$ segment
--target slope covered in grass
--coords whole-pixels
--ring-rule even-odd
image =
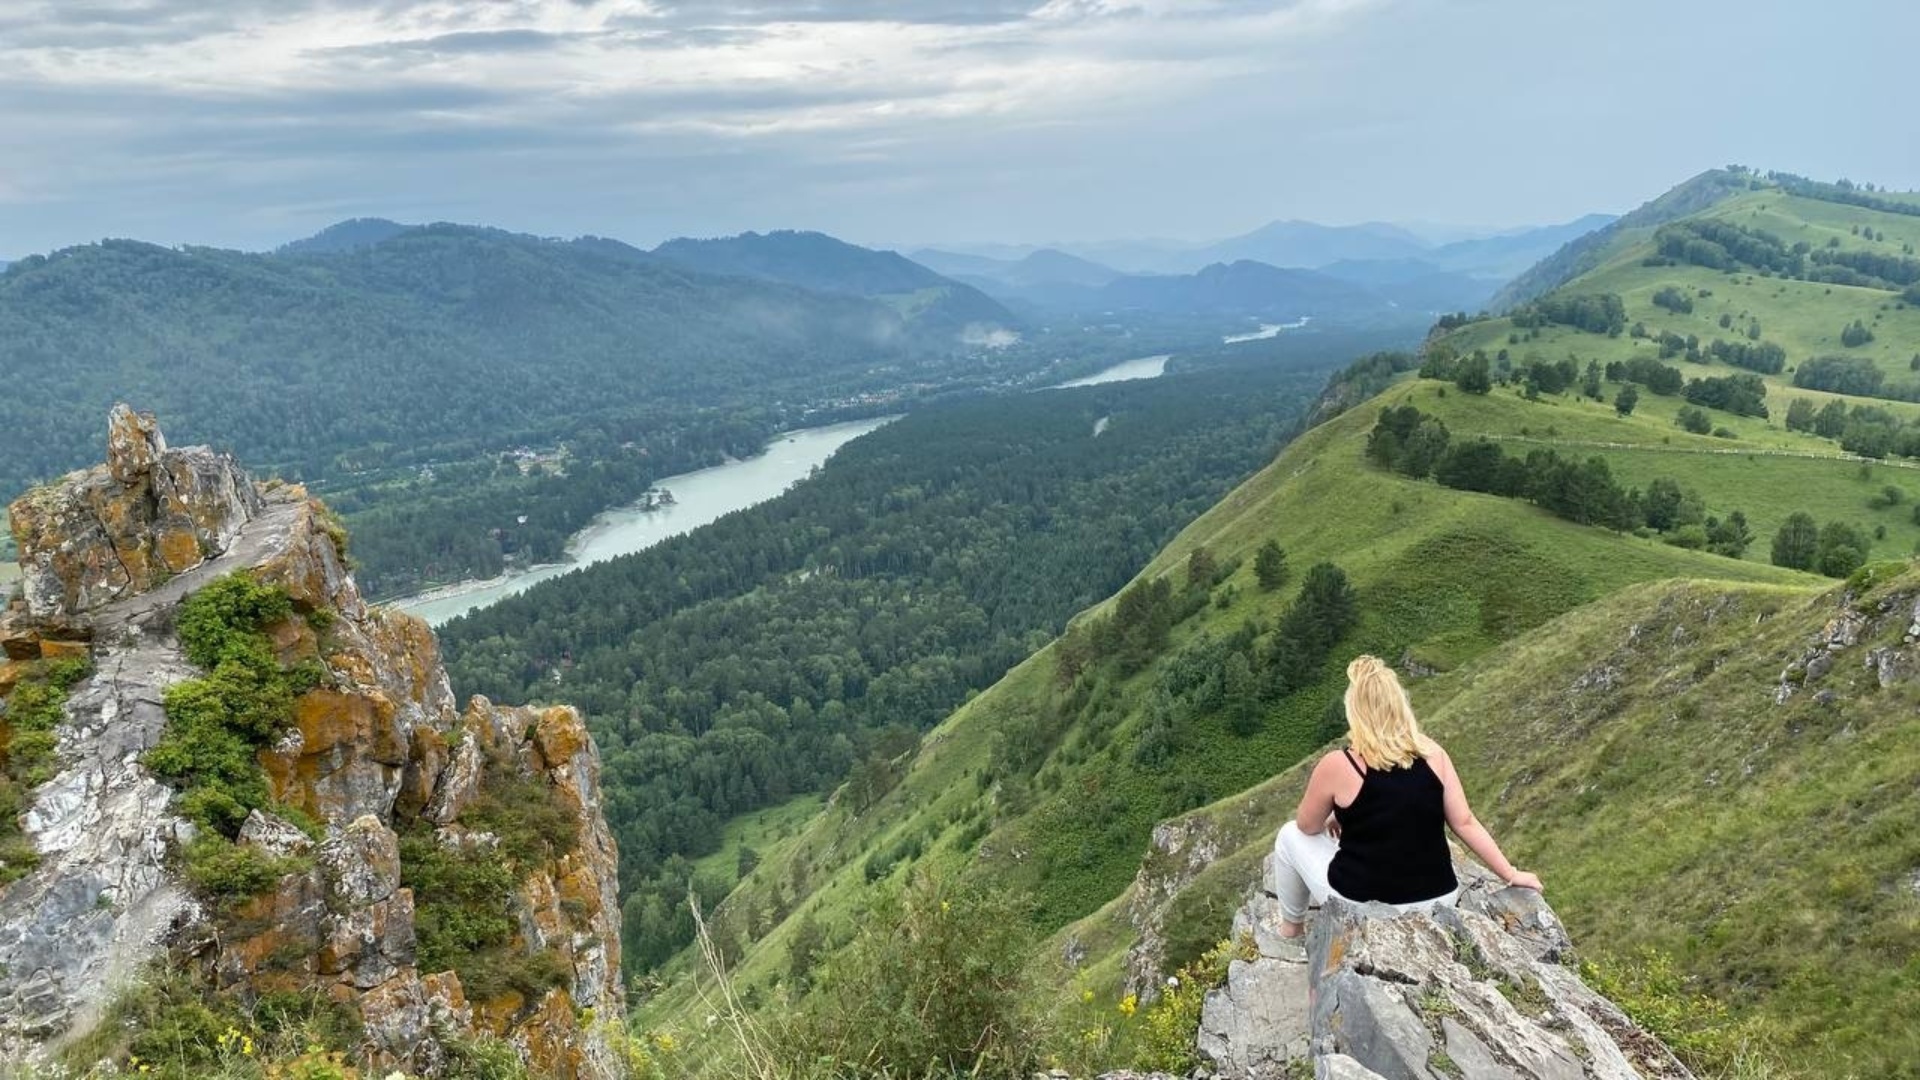
[[[1703,347],[1717,339],[1739,344],[1773,343],[1785,351],[1785,370],[1765,375],[1768,408],[1778,426],[1793,398],[1804,397],[1818,405],[1838,396],[1793,385],[1797,366],[1813,358],[1837,356],[1870,362],[1883,374],[1890,396],[1907,396],[1904,389],[1920,383],[1914,359],[1920,356],[1920,307],[1909,302],[1900,286],[1872,287],[1803,280],[1751,269],[1721,270],[1680,261],[1661,263],[1656,226],[1613,231],[1604,247],[1586,254],[1587,270],[1557,288],[1560,296],[1617,294],[1625,308],[1625,326],[1643,328],[1645,335],[1593,333],[1567,325],[1521,326],[1510,316],[1477,321],[1443,336],[1444,344],[1464,355],[1479,349],[1494,357],[1502,352],[1517,369],[1534,360],[1553,362],[1572,356],[1580,366],[1658,356],[1663,332],[1696,339]],[[1920,249],[1920,218],[1796,194],[1756,180],[1757,189],[1731,195],[1678,221],[1730,225],[1774,237],[1786,246],[1805,245],[1806,258],[1870,256],[1890,260],[1913,260]],[[1665,359],[1689,378],[1735,374],[1742,369],[1708,359],[1692,362],[1683,355]],[[1856,321],[1872,332],[1873,340],[1849,346],[1842,333]],[[1920,414],[1909,402],[1886,402],[1873,400],[1909,421]],[[1661,306],[1654,297],[1670,289],[1685,299],[1685,305]]]
[[[1834,668],[1804,664],[1809,643],[1842,608],[1832,582],[1769,566],[1769,540],[1791,513],[1854,526],[1883,561],[1920,550],[1920,461],[1864,459],[1783,421],[1794,400],[1874,405],[1904,424],[1920,419],[1920,404],[1839,396],[1792,386],[1797,365],[1831,353],[1869,361],[1890,389],[1919,383],[1920,312],[1900,290],[1661,261],[1660,229],[1675,222],[1758,229],[1824,267],[1814,252],[1906,258],[1920,242],[1920,218],[1747,173],[1695,181],[1534,276],[1570,295],[1617,294],[1626,318],[1614,336],[1526,317],[1481,319],[1434,336],[1444,352],[1493,361],[1497,384],[1485,395],[1411,376],[1298,438],[1277,460],[1184,530],[1134,583],[1168,582],[1172,616],[1163,642],[1127,648],[1119,598],[1083,613],[1071,631],[956,712],[913,751],[844,787],[806,828],[779,842],[721,905],[715,923],[742,992],[762,1008],[804,997],[805,974],[855,931],[871,890],[922,866],[976,875],[1031,897],[1023,932],[1057,984],[1111,994],[1149,987],[1220,939],[1304,780],[1299,765],[1339,733],[1340,659],[1371,650],[1412,673],[1416,703],[1454,750],[1482,810],[1521,862],[1539,867],[1602,980],[1716,1076],[1747,1061],[1761,1076],[1910,1076],[1917,1050],[1898,1018],[1914,1007],[1915,851],[1898,828],[1913,812],[1905,653],[1870,652],[1901,639],[1920,583],[1864,601],[1880,621],[1847,637]],[[1485,436],[1515,458],[1541,447],[1578,461],[1597,456],[1625,489],[1669,480],[1697,494],[1709,515],[1745,514],[1754,538],[1739,560],[1565,521],[1522,501],[1459,491],[1387,471],[1366,460],[1366,438],[1383,409],[1410,405],[1444,423],[1456,443]],[[1643,391],[1631,415],[1619,415],[1606,364],[1660,356],[1662,334],[1694,342],[1662,360],[1693,380],[1744,373],[1705,353],[1712,340],[1779,347],[1786,363],[1764,377],[1768,417],[1708,409],[1710,435],[1678,426],[1686,399]],[[1266,686],[1293,631],[1309,566],[1336,563],[1352,590],[1353,616],[1308,667]],[[682,963],[640,1011],[644,1024],[678,1028],[701,1015],[696,981]],[[1568,359],[1599,376],[1598,395],[1526,391],[1519,372]],[[1292,574],[1279,588],[1261,589],[1254,557],[1269,542],[1284,547]],[[1225,570],[1217,581],[1188,584],[1195,552]],[[1856,322],[1873,340],[1848,344],[1841,333]]]
[[[1379,407],[1404,400],[1529,414],[1544,405],[1438,396],[1436,386],[1408,382],[1298,439],[1277,460],[1186,529],[1140,576],[1184,583],[1190,554],[1200,547],[1231,570],[1177,626],[1149,664],[1130,673],[1111,660],[1094,663],[1074,681],[1060,678],[1057,644],[1035,655],[931,732],[889,775],[855,778],[806,829],[764,850],[760,864],[718,909],[715,932],[737,963],[736,985],[763,1003],[795,989],[794,941],[845,939],[874,883],[899,879],[910,866],[964,867],[1026,892],[1033,902],[1027,932],[1073,938],[1085,978],[1117,988],[1123,954],[1140,936],[1120,898],[1134,881],[1156,823],[1264,782],[1318,748],[1327,739],[1328,705],[1338,694],[1338,666],[1329,664],[1310,684],[1257,704],[1254,731],[1239,735],[1229,728],[1231,708],[1188,708],[1170,701],[1170,688],[1215,676],[1233,642],[1266,634],[1292,602],[1307,566],[1337,562],[1357,591],[1359,618],[1341,650],[1366,650],[1440,669],[1453,669],[1556,616],[1636,582],[1679,576],[1781,582],[1809,580],[1792,573],[1562,521],[1515,500],[1459,492],[1385,472],[1365,462],[1362,449]],[[686,1029],[702,1010],[689,964],[681,964],[640,1014],[644,1025]],[[1164,962],[1177,965],[1225,934],[1231,903],[1194,914],[1166,945]],[[1294,573],[1282,588],[1263,592],[1254,578],[1253,556],[1270,538],[1284,546]],[[1164,753],[1142,752],[1144,730],[1171,724]],[[1111,614],[1111,601],[1081,616],[1082,626]],[[1241,872],[1220,895],[1236,897],[1251,878]],[[1698,456],[1673,454],[1682,467]]]

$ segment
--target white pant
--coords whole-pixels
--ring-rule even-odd
[[[1309,835],[1301,831],[1296,822],[1288,821],[1276,836],[1274,852],[1274,873],[1283,919],[1296,923],[1302,923],[1310,906],[1318,906],[1339,895],[1328,883],[1329,866],[1338,849],[1338,842],[1325,832]],[[1458,888],[1444,895],[1428,900],[1390,906],[1401,912],[1424,910],[1436,906],[1453,904],[1458,895]]]

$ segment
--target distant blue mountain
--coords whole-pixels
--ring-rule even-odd
[[[944,274],[980,286],[991,294],[995,289],[988,284],[1016,289],[1057,284],[1098,288],[1124,275],[1119,271],[1054,248],[1041,248],[1018,259],[1008,260],[924,248],[912,254],[915,260]]]
[[[854,245],[819,232],[778,231],[712,239],[674,239],[653,250],[652,257],[705,273],[780,282],[822,292],[838,293],[890,301],[918,326],[948,326],[960,331],[975,325],[1014,326],[1018,320],[1007,308],[974,286],[957,281],[892,251],[878,251]]]

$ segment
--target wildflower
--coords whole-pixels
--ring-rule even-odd
[[[1081,996],[1081,1000],[1083,1004],[1091,1004],[1095,997],[1094,993],[1090,988],[1082,991]]]
[[[1130,993],[1123,998],[1118,1007],[1119,1012],[1124,1016],[1131,1017],[1136,1013],[1138,1005],[1137,995]]]

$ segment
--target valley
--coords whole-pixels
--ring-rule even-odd
[[[548,241],[485,230],[355,221],[270,256],[110,244],[19,261],[0,281],[19,357],[74,329],[43,295],[137,294],[145,349],[184,334],[169,307],[298,301],[299,318],[386,329],[472,378],[515,363],[484,326],[485,306],[524,301],[516,348],[552,348],[587,334],[563,383],[486,384],[498,428],[399,427],[440,385],[396,361],[368,386],[392,416],[261,411],[238,429],[340,512],[363,578],[394,588],[452,582],[373,609],[368,626],[433,624],[452,691],[506,710],[577,707],[605,796],[594,811],[620,855],[597,926],[620,937],[631,1015],[619,1027],[675,1078],[737,1076],[762,1054],[799,1054],[862,994],[841,980],[903,962],[882,929],[953,906],[996,927],[994,941],[957,940],[944,963],[1001,965],[1031,1054],[1085,1071],[1189,1060],[1192,1041],[1151,1042],[1180,1000],[1168,979],[1223,979],[1235,918],[1315,755],[1342,736],[1343,658],[1368,651],[1400,668],[1432,733],[1452,748],[1482,816],[1547,884],[1578,945],[1582,973],[1703,1077],[1898,1077],[1920,1053],[1899,1020],[1920,1003],[1908,957],[1920,946],[1909,772],[1920,542],[1920,210],[1903,196],[1733,168],[1713,171],[1569,243],[1506,285],[1511,307],[1473,314],[1397,307],[1396,290],[1428,272],[1381,254],[1315,270],[1241,262],[1126,274],[1079,256],[935,257],[948,273],[817,233],[777,232],[632,249],[603,240]],[[284,376],[317,379],[339,356],[279,339]],[[679,313],[668,323],[587,310],[637,291]],[[474,250],[519,273],[497,288],[453,273]],[[617,373],[594,365],[648,333],[665,343]],[[1089,1010],[1117,1016],[1097,1049],[1067,1032]],[[84,366],[51,399],[78,410],[102,368]],[[84,356],[135,346],[96,326]],[[412,840],[410,873],[451,875]],[[184,267],[224,283],[213,293],[178,285]],[[725,319],[745,309],[780,312],[753,329]],[[1495,237],[1462,259],[1512,259]],[[42,447],[15,468],[49,468],[58,450]],[[229,414],[187,409],[187,432]],[[51,432],[60,409],[16,423]],[[768,1024],[762,1046],[733,1024]]]
[[[1336,566],[1353,611],[1334,631],[1342,654],[1371,651],[1414,673],[1414,700],[1459,756],[1482,813],[1525,863],[1539,866],[1598,980],[1706,1075],[1895,1076],[1914,1058],[1895,1019],[1915,990],[1903,957],[1920,905],[1902,884],[1915,856],[1898,845],[1798,856],[1811,799],[1848,810],[1849,834],[1890,837],[1911,809],[1886,783],[1910,753],[1910,724],[1849,718],[1907,693],[1905,627],[1920,480],[1901,456],[1867,456],[1783,421],[1795,398],[1835,399],[1792,383],[1799,358],[1833,348],[1855,318],[1874,327],[1874,363],[1893,378],[1920,337],[1896,291],[1642,266],[1652,228],[1561,289],[1570,296],[1621,289],[1627,323],[1617,335],[1497,319],[1441,324],[1419,358],[1362,360],[1328,386],[1313,427],[1164,547],[1131,584],[1073,618],[1070,630],[932,728],[879,787],[845,786],[819,811],[797,802],[766,828],[710,918],[740,994],[772,1001],[857,929],[875,888],[930,874],[1008,887],[1029,898],[1021,927],[1041,982],[1113,1002],[1157,984],[1216,944],[1299,790],[1298,763],[1336,734],[1337,666],[1282,659],[1287,626],[1305,626],[1301,584],[1315,565]],[[1746,535],[1730,558],[1679,524],[1608,529],[1568,520],[1546,492],[1513,497],[1452,488],[1381,465],[1367,450],[1382,411],[1406,407],[1443,426],[1451,449],[1487,442],[1517,460],[1544,449],[1581,464],[1595,459],[1632,500],[1671,482],[1694,523],[1724,522],[1738,510]],[[1705,354],[1721,316],[1784,342],[1788,370],[1762,377],[1767,417],[1690,403],[1684,382],[1745,373]],[[688,1026],[704,976],[690,953],[669,961],[637,1015],[645,1028],[683,1033],[721,1074],[734,1049]],[[1869,218],[1761,185],[1700,211],[1717,220],[1806,211],[1809,233],[1846,251]],[[1851,587],[1776,564],[1775,540],[1797,513],[1849,531]],[[1700,360],[1678,358],[1679,393],[1654,393],[1623,368],[1659,358],[1659,333],[1684,327],[1702,340]],[[1132,656],[1120,621],[1167,602],[1165,637]],[[1292,573],[1279,588],[1263,588],[1252,565],[1265,545],[1278,544]],[[1653,304],[1651,295],[1672,283],[1691,291],[1690,317]],[[1489,388],[1462,389],[1458,363],[1486,360]],[[1908,404],[1839,397],[1844,407],[1907,416]],[[1558,384],[1528,368],[1567,360],[1573,375]],[[1678,830],[1674,819],[1710,802],[1717,810]],[[1853,907],[1818,897],[1846,880]],[[1679,425],[1690,408],[1707,414],[1703,434]],[[1617,400],[1629,384],[1641,393],[1625,412]],[[1144,600],[1164,582],[1171,600]]]
[[[893,420],[895,416],[778,433],[761,455],[659,480],[655,490],[670,493],[673,501],[664,505],[642,504],[604,512],[568,540],[565,561],[507,573],[496,579],[458,583],[389,602],[435,626],[523,591],[542,580],[640,550],[776,496],[823,465],[842,445]],[[1164,372],[1169,356],[1134,359],[1049,388],[1062,389],[1157,377]]]

